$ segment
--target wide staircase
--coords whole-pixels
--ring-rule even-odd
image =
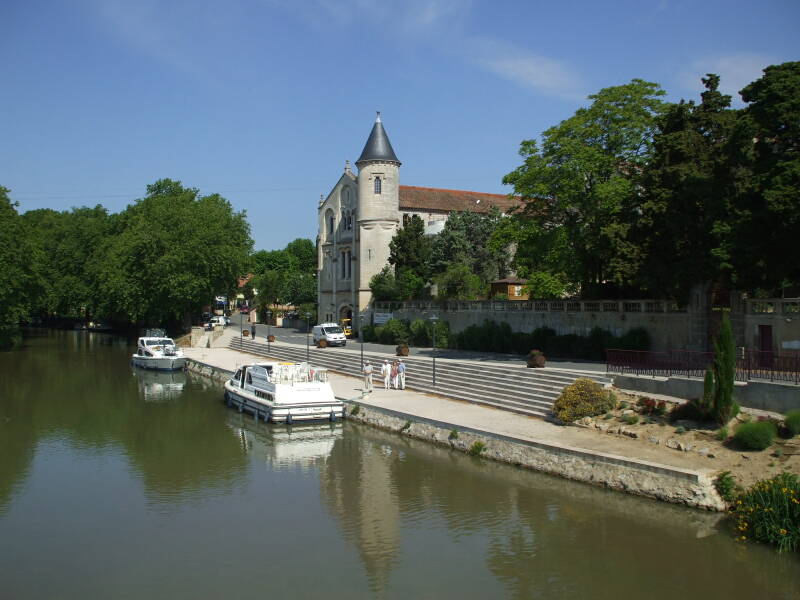
[[[543,368],[539,369],[529,369],[522,366],[509,366],[445,359],[436,359],[436,386],[433,385],[433,362],[431,357],[404,357],[407,366],[406,387],[417,391],[431,393],[548,420],[552,419],[552,405],[565,386],[570,384],[580,377],[587,377],[603,385],[611,383],[611,379],[602,373],[592,373]],[[341,373],[361,377],[360,354],[356,352],[309,347],[310,363]],[[257,355],[293,361],[305,361],[307,349],[302,346],[282,343],[272,344],[269,353],[267,344],[235,337],[231,341],[228,347]],[[370,360],[375,369],[374,381],[376,388],[384,385],[378,370],[384,359],[395,359],[385,354],[364,353],[364,358]]]

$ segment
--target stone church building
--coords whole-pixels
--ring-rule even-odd
[[[400,185],[400,161],[394,152],[379,113],[359,158],[355,163],[357,174],[352,171],[347,160],[343,173],[326,198],[321,198],[318,211],[318,311],[320,323],[352,318],[356,329],[359,315],[368,313],[371,300],[369,281],[388,264],[389,244],[399,227],[414,214],[423,219],[428,234],[439,233],[451,211],[468,211],[486,213],[494,206],[504,213],[516,202],[504,195]]]

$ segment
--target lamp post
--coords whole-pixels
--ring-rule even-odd
[[[271,350],[271,340],[270,342],[271,334],[271,323],[272,311],[267,309],[266,313],[268,329],[268,334],[267,338],[268,346],[268,352],[272,351]]]
[[[307,332],[307,361],[305,362],[310,362],[310,347],[309,343],[310,323],[310,318],[311,314],[310,312],[306,312],[305,314],[307,327],[306,326]]]
[[[432,329],[433,351],[433,360],[432,379],[434,388],[436,384],[436,325],[438,318],[435,314],[430,317],[430,321],[432,322]]]
[[[361,364],[363,369],[364,361],[364,340],[363,329],[364,315],[359,313],[359,334],[361,349]]]
[[[241,305],[240,308],[240,349],[243,343],[243,316],[241,310]]]

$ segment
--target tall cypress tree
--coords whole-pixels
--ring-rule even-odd
[[[725,425],[735,414],[735,403],[733,399],[733,392],[735,373],[735,347],[730,320],[726,312],[723,316],[721,329],[719,337],[715,341],[715,355],[713,368],[715,381],[714,392],[714,415],[718,423]]]

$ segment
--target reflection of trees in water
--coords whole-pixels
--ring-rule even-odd
[[[0,505],[24,476],[39,440],[58,435],[77,448],[95,449],[120,446],[140,474],[150,501],[170,503],[207,495],[210,490],[228,490],[244,479],[246,464],[244,452],[221,418],[221,396],[218,388],[203,391],[187,386],[187,396],[182,401],[159,404],[144,402],[138,393],[137,381],[130,373],[129,360],[130,348],[118,338],[82,332],[53,332],[49,335],[30,339],[25,349],[4,355],[0,376],[0,425],[3,429],[0,468]]]
[[[347,425],[353,428],[336,447],[322,481],[323,495],[351,541],[358,546],[374,589],[384,588],[399,556],[399,533],[402,521],[412,522],[435,515],[445,521],[447,529],[457,543],[488,538],[484,551],[487,568],[507,589],[510,598],[582,597],[591,592],[593,597],[641,596],[644,589],[653,597],[692,596],[739,596],[770,590],[777,597],[796,597],[798,565],[785,557],[777,558],[784,564],[775,566],[775,553],[759,548],[734,546],[727,534],[711,535],[722,516],[627,495],[479,459],[370,428]],[[732,566],[734,570],[721,581],[707,575]],[[380,518],[377,531],[384,535],[379,545],[375,531],[365,526]],[[786,571],[787,577],[774,577],[776,568]]]

